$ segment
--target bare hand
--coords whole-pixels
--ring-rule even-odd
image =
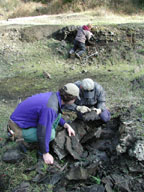
[[[45,153],[47,154],[43,154],[43,158],[45,163],[48,164],[53,164],[54,163],[54,159],[52,155],[49,153]]]
[[[67,128],[68,134],[70,137],[73,136],[75,136],[75,132],[71,126],[67,123],[65,123],[64,126],[64,128]]]

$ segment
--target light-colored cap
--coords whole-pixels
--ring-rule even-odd
[[[79,91],[80,92],[78,87],[73,83],[66,83],[68,84],[64,85],[64,88],[65,92],[73,96],[75,96],[79,99],[80,99],[79,95]]]
[[[84,90],[90,91],[94,89],[94,81],[93,80],[89,78],[86,78],[82,80],[82,84],[81,84]]]

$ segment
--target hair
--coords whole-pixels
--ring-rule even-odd
[[[90,24],[87,24],[87,26],[91,31],[92,27],[92,24],[88,23]]]
[[[72,100],[77,98],[77,97],[67,93],[66,92],[64,89],[65,88],[61,88],[60,90],[59,88],[60,95],[62,100],[66,103]]]

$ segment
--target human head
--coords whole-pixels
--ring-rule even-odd
[[[77,98],[80,99],[79,96],[79,88],[73,83],[66,83],[68,84],[64,85],[64,87],[59,90],[61,97],[62,100],[66,103],[70,102],[72,100],[76,100]]]
[[[93,98],[94,96],[94,81],[93,80],[89,78],[86,78],[82,80],[81,86],[83,90],[83,94],[84,98]]]
[[[89,29],[90,31],[92,28],[92,24],[88,23],[90,24],[87,24],[87,26]]]

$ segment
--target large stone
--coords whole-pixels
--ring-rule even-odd
[[[85,192],[105,192],[105,189],[103,185],[102,185],[94,184],[96,185],[92,185],[85,188]]]
[[[90,111],[92,112],[85,113],[82,117],[84,121],[93,121],[101,119],[100,118],[95,111]]]
[[[13,190],[11,191],[14,192],[26,192],[30,191],[30,183],[26,182],[23,182]]]
[[[75,131],[76,133],[76,135],[79,141],[81,141],[81,140],[87,133],[86,129],[87,130],[88,129],[88,125],[86,123],[79,119],[76,119],[70,124]]]
[[[139,140],[135,143],[134,147],[129,150],[129,155],[136,158],[137,160],[142,161],[144,160],[144,141],[143,140]]]
[[[67,156],[68,152],[64,149],[65,147],[66,137],[67,135],[66,130],[63,130],[58,132],[56,137],[52,145],[53,150],[57,155],[60,160],[66,156]]]
[[[83,149],[82,145],[78,142],[78,140],[76,136],[71,138],[67,136],[66,141],[66,147],[67,151],[71,154],[74,159],[79,160],[81,159],[83,153]]]
[[[81,143],[85,143],[92,139],[93,138],[98,139],[96,138],[100,138],[102,131],[101,127],[97,128],[95,128],[90,131],[92,132],[90,132],[86,135],[84,137],[81,141]]]
[[[76,167],[72,168],[67,172],[66,177],[68,180],[86,180],[88,178],[88,174],[86,169],[82,167]]]
[[[24,157],[22,153],[21,153],[19,149],[8,149],[10,150],[6,151],[2,157],[2,160],[8,163],[15,163],[19,161]]]

